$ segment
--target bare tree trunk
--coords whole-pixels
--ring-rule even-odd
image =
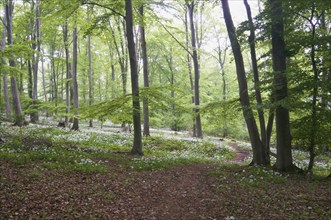
[[[10,105],[8,87],[8,83],[7,76],[4,72],[3,77],[3,87],[5,104],[6,120],[12,121],[11,120],[11,112]],[[4,10],[4,16],[2,30],[2,36],[1,47],[1,51],[4,52],[6,44],[6,32],[7,34],[6,27],[7,23],[6,14],[6,10]],[[2,63],[4,66],[6,62],[4,58],[2,58]]]
[[[307,170],[309,172],[311,172],[314,164],[315,154],[315,147],[317,128],[317,101],[319,85],[318,86],[319,76],[319,71],[316,60],[316,44],[315,46],[316,38],[316,24],[319,23],[319,18],[315,18],[313,16],[315,14],[315,10],[314,5],[312,9],[311,16],[309,22],[311,26],[312,31],[311,32],[311,47],[310,56],[313,73],[314,74],[313,81],[313,87],[312,108],[311,113],[312,121],[312,125],[310,128],[310,139],[309,148],[310,158]],[[314,21],[316,19],[315,24]]]
[[[45,75],[44,60],[44,56],[42,56],[41,64],[42,66],[41,65],[42,69],[42,82],[44,101],[47,102],[47,97],[46,86]],[[44,52],[41,53],[44,54]]]
[[[91,37],[89,34],[87,37],[87,47],[88,65],[88,69],[89,87],[89,106],[92,106],[93,102],[93,77],[92,64],[91,47]],[[91,118],[89,121],[89,127],[93,127],[93,121]],[[90,16],[88,13],[88,20],[90,20]],[[93,9],[91,7],[91,13]]]
[[[20,99],[16,80],[14,76],[11,76],[10,80],[11,82],[11,88],[13,104],[15,115],[14,120],[14,124],[20,126],[24,125],[24,116],[22,111]],[[12,26],[13,22],[12,18],[13,8],[13,0],[9,0],[7,4],[5,5],[7,24],[7,43],[8,45],[12,45],[13,41],[12,40]],[[9,64],[11,67],[15,67],[15,60],[11,57],[9,60]]]
[[[109,49],[110,53],[111,69],[111,79],[112,83],[111,86],[112,84],[111,88],[112,86],[111,92],[112,90],[111,94],[111,98],[115,98],[116,97],[115,90],[115,69],[114,58],[114,54],[112,50],[112,49],[111,45]]]
[[[191,54],[187,53],[187,63],[189,76],[191,92],[192,95],[191,100],[192,104],[194,104],[195,103],[194,98],[194,89],[192,73],[192,69],[190,55]],[[188,11],[186,11],[185,15],[185,19],[184,24],[185,22],[185,26],[186,42],[185,40],[186,45],[185,45],[188,52],[189,48],[189,41],[188,24],[188,18],[187,20]],[[196,137],[196,128],[195,117],[192,118],[193,132],[193,137]],[[193,114],[194,112],[194,107],[192,110]]]
[[[66,65],[66,105],[66,111],[65,122],[65,126],[68,126],[69,124],[70,103],[70,83],[71,75],[70,70],[71,72],[70,63],[70,57],[69,48],[68,35],[68,31],[67,20],[66,23],[62,28],[63,30],[63,38],[65,47]]]
[[[89,87],[89,106],[92,106],[93,102],[93,77],[92,64],[91,47],[91,37],[89,34],[87,38],[88,43],[87,47],[88,59],[88,65],[89,63],[88,69]],[[89,121],[89,127],[93,127],[93,121],[91,118]]]
[[[133,146],[131,152],[133,154],[143,154],[142,147],[141,121],[140,116],[140,111],[139,92],[138,77],[138,73],[135,47],[133,31],[133,19],[132,4],[131,0],[125,0],[126,18],[126,23],[127,39],[129,52],[131,72],[132,97],[133,116],[134,136]]]
[[[78,57],[77,38],[77,27],[74,27],[73,32],[73,57],[72,72],[73,90],[73,98],[74,104],[73,102],[74,110],[74,114],[75,114],[72,127],[71,129],[74,130],[78,130],[79,128],[79,122],[77,117],[78,115],[78,106],[79,108],[78,99],[78,91],[77,72],[77,61]]]
[[[253,164],[260,165],[267,165],[267,161],[265,159],[265,152],[262,143],[260,139],[258,130],[257,126],[252,109],[251,109],[248,92],[247,81],[245,73],[245,69],[241,50],[236,34],[229,7],[228,0],[222,0],[222,2],[224,17],[234,56],[235,59],[237,76],[239,87],[239,94],[241,106],[243,110],[243,114],[246,122],[253,151]]]
[[[124,96],[127,92],[127,74],[126,55],[126,51],[125,53],[126,48],[124,45],[123,38],[122,40],[121,34],[122,31],[120,27],[121,25],[120,21],[118,19],[117,28],[120,36],[120,40],[119,44],[118,41],[116,39],[115,31],[110,22],[109,23],[110,28],[112,33],[113,40],[117,54],[118,57],[121,70],[122,86],[123,94]],[[124,31],[123,31],[124,33],[126,32]]]
[[[270,11],[272,25],[271,29],[272,43],[272,56],[273,60],[274,82],[273,80],[275,102],[278,103],[287,99],[287,88],[286,65],[285,49],[284,34],[284,30],[282,4],[280,0],[269,0],[271,8],[271,13]],[[282,171],[291,171],[294,167],[292,161],[291,140],[290,127],[289,114],[289,110],[277,103],[276,112],[276,123],[277,145],[277,157],[276,166],[277,170]]]
[[[40,0],[36,0],[35,18],[36,20],[35,27],[33,35],[34,35],[33,40],[34,40],[33,45],[34,43],[33,49],[37,51],[36,52],[33,56],[33,61],[32,65],[33,73],[33,83],[32,104],[35,105],[37,100],[38,100],[38,95],[37,91],[38,87],[38,73],[39,59],[39,55],[41,51],[41,44],[40,25]],[[39,119],[38,109],[34,109],[36,110],[31,114],[31,121],[32,123],[36,123],[40,120]]]
[[[27,61],[28,69],[28,86],[27,84],[28,90],[28,94],[29,98],[33,99],[32,98],[33,88],[33,73],[31,60],[29,60]]]
[[[198,138],[202,138],[202,130],[200,112],[200,96],[199,87],[200,74],[198,58],[196,42],[195,31],[193,16],[194,16],[194,1],[190,2],[192,3],[187,3],[188,10],[191,30],[191,37],[192,51],[193,49],[192,55],[194,71],[194,91],[195,111],[196,131],[196,135]]]
[[[225,70],[224,66],[226,57],[227,47],[227,41],[226,44],[226,48],[222,52],[221,45],[219,39],[218,40],[218,47],[217,49],[218,55],[217,59],[220,66],[221,71],[222,87],[222,100],[225,101],[227,100],[227,94],[226,90],[227,86],[225,76]],[[227,113],[225,109],[223,111],[223,137],[226,137],[228,134],[227,115]]]
[[[250,49],[252,66],[254,78],[254,85],[255,93],[257,104],[257,108],[260,125],[260,130],[261,140],[265,148],[267,145],[266,127],[265,123],[263,107],[262,98],[260,88],[260,84],[258,68],[256,55],[255,42],[255,29],[251,12],[250,5],[249,5],[247,0],[244,0],[244,2],[246,9],[249,23],[250,31],[249,41],[250,45]],[[269,165],[270,163],[270,157],[268,153],[270,151],[267,149],[265,150],[266,154],[266,160]]]
[[[149,78],[148,63],[147,50],[145,33],[144,22],[144,7],[142,4],[139,9],[139,12],[142,20],[142,24],[140,26],[141,41],[141,45],[143,65],[144,86],[146,88],[150,87],[149,86]],[[150,136],[149,123],[149,102],[148,97],[144,97],[143,100],[143,108],[144,120],[144,124],[143,135],[146,136]]]

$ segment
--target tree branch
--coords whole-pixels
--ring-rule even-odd
[[[126,18],[125,15],[124,15],[112,8],[105,5],[100,4],[95,2],[91,2],[87,0],[83,0],[82,2],[83,6],[84,4],[87,5],[92,5],[101,7],[107,9],[111,11],[115,14],[124,18],[124,19]]]
[[[193,54],[184,46],[186,45],[184,45],[170,32],[161,22],[157,20],[157,21],[164,29],[180,46],[192,57],[193,57]]]

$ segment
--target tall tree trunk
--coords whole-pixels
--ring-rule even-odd
[[[38,92],[37,94],[38,88],[38,73],[39,59],[39,55],[41,51],[41,46],[40,25],[40,0],[36,0],[35,19],[36,19],[34,31],[33,36],[34,34],[33,40],[34,40],[33,44],[34,44],[33,48],[36,52],[33,56],[32,70],[33,68],[33,83],[32,104],[35,105],[37,101],[38,97]],[[32,123],[36,123],[40,120],[39,119],[38,109],[35,109],[33,113],[31,115],[31,121]]]
[[[264,116],[263,106],[261,93],[260,88],[260,84],[258,68],[256,55],[255,40],[255,29],[252,16],[251,11],[250,5],[249,5],[247,0],[244,0],[244,5],[245,5],[249,23],[250,33],[249,40],[250,46],[250,50],[252,66],[254,78],[254,85],[255,93],[257,104],[257,108],[260,125],[260,131],[262,144],[263,144],[265,148],[266,148],[267,144],[266,128]],[[269,151],[268,149],[265,149],[266,155],[266,160],[269,165],[270,163],[270,157],[268,153]]]
[[[29,98],[33,99],[32,98],[33,88],[33,73],[32,64],[31,60],[29,60],[27,61],[28,69],[28,86],[27,84],[28,90],[28,94]]]
[[[79,122],[77,117],[78,115],[78,106],[79,108],[78,99],[79,99],[78,95],[78,91],[77,72],[77,61],[78,57],[77,38],[77,27],[74,27],[73,32],[73,57],[72,72],[73,90],[73,96],[74,116],[75,114],[72,127],[72,130],[78,130],[79,128]]]
[[[12,121],[11,120],[11,112],[10,105],[8,87],[8,83],[7,76],[4,72],[3,77],[3,87],[5,104],[6,120]],[[1,52],[4,52],[6,44],[6,32],[7,34],[6,27],[7,23],[6,10],[4,10],[3,24],[2,29],[2,33],[1,48]],[[5,58],[2,58],[2,64],[5,65],[6,63]]]
[[[111,83],[112,81],[111,86],[111,98],[115,98],[116,97],[115,90],[115,69],[114,56],[113,49],[110,45],[109,47],[110,56],[111,68]]]
[[[144,7],[142,4],[139,9],[139,12],[142,20],[142,24],[140,26],[141,41],[141,45],[143,65],[144,87],[147,88],[149,87],[149,78],[148,63],[147,50],[145,33],[144,22]],[[143,100],[143,108],[144,120],[144,124],[143,135],[146,136],[150,136],[149,121],[149,102],[148,97],[144,97]]]
[[[140,111],[139,92],[138,77],[138,73],[135,47],[133,31],[133,19],[132,4],[131,0],[125,0],[126,19],[126,23],[127,39],[129,52],[131,72],[132,99],[132,105],[133,109],[132,116],[133,114],[134,137],[133,146],[131,152],[133,154],[143,154],[142,147],[141,121],[140,116]]]
[[[110,22],[109,20],[109,23],[110,29],[112,33],[113,41],[115,46],[116,52],[118,57],[121,70],[122,86],[123,95],[125,95],[127,92],[127,68],[126,61],[127,57],[126,52],[126,48],[124,44],[123,40],[121,36],[122,33],[120,20],[118,20],[117,25],[117,29],[120,37],[120,41],[118,44],[118,41],[116,39],[115,31]],[[123,31],[124,33],[126,32],[124,31]]]
[[[92,64],[91,47],[91,37],[89,34],[87,37],[88,45],[87,44],[88,61],[88,69],[89,87],[89,106],[92,106],[93,102],[93,77]],[[93,121],[91,118],[89,121],[89,127],[93,127]]]
[[[63,28],[63,37],[65,48],[66,66],[66,106],[65,127],[66,126],[70,125],[69,124],[70,104],[70,81],[71,77],[70,58],[69,48],[68,35],[68,31],[67,20],[64,26],[63,24],[62,30]]]
[[[274,77],[273,86],[274,84],[274,93],[275,101],[277,105],[276,110],[276,124],[277,146],[277,155],[276,166],[277,170],[282,171],[291,171],[294,167],[292,162],[291,139],[290,128],[289,113],[288,109],[278,103],[283,102],[288,98],[287,91],[286,63],[285,51],[283,13],[282,8],[282,4],[280,0],[269,0],[271,8],[271,13],[270,11],[272,27],[271,25],[272,47],[272,54]]]
[[[191,102],[194,106],[195,101],[194,100],[194,89],[192,73],[191,58],[190,54],[188,53],[187,54],[187,63],[189,76],[190,84],[191,94],[192,94],[191,98]],[[185,19],[184,24],[185,22],[185,41],[186,45],[185,46],[187,50],[188,51],[189,51],[189,40],[188,23],[188,9],[185,14]],[[194,116],[192,120],[193,130],[193,137],[196,137],[196,127],[195,118]],[[194,112],[194,107],[192,110],[193,114]]]
[[[93,75],[92,64],[91,47],[91,37],[89,34],[87,37],[87,47],[88,65],[88,69],[89,87],[89,106],[92,106],[93,102]],[[89,127],[93,127],[93,121],[91,118],[89,121]],[[88,21],[89,19],[90,21],[90,16],[89,14],[92,13],[93,8],[90,8],[91,12],[88,13]]]
[[[200,78],[200,74],[198,58],[196,42],[194,22],[193,16],[194,18],[194,1],[191,1],[193,2],[187,4],[189,15],[191,33],[191,37],[192,51],[193,49],[192,55],[194,71],[194,91],[195,111],[196,131],[196,135],[198,138],[202,138],[202,130],[200,112],[200,93],[199,91],[200,87],[199,82]]]
[[[262,143],[260,139],[258,130],[257,126],[252,109],[251,109],[248,92],[247,81],[245,73],[245,69],[241,50],[236,34],[229,7],[228,0],[221,0],[223,8],[224,17],[234,56],[235,59],[237,76],[239,87],[239,94],[241,106],[243,110],[243,114],[246,122],[253,151],[253,164],[260,165],[267,165],[267,161],[265,159],[265,152]]]
[[[227,86],[225,76],[225,70],[224,66],[226,57],[227,47],[227,41],[226,44],[226,48],[222,52],[221,45],[219,39],[218,40],[218,45],[217,49],[218,55],[217,59],[220,66],[221,71],[222,87],[222,100],[225,101],[227,100],[227,94],[226,90]],[[227,115],[227,112],[224,108],[223,113],[223,137],[226,137],[228,134]]]
[[[311,14],[312,15],[309,20],[309,22],[311,26],[311,47],[310,56],[313,73],[314,77],[313,78],[313,93],[312,102],[311,119],[312,121],[310,129],[310,139],[309,148],[310,158],[307,170],[309,172],[311,172],[314,164],[315,154],[315,147],[317,128],[317,102],[319,85],[318,84],[320,70],[319,72],[318,66],[316,60],[316,44],[315,46],[316,38],[316,24],[320,22],[318,17],[317,19],[312,16],[316,13],[314,6],[313,6]]]
[[[15,77],[16,76],[12,76],[10,77],[11,85],[11,90],[13,103],[14,113],[15,111],[14,123],[15,125],[22,126],[24,123],[24,116],[22,111],[20,99],[17,84]],[[8,1],[5,6],[6,13],[7,33],[7,42],[8,46],[13,44],[12,35],[12,31],[13,19],[12,21],[13,15],[12,17],[13,9],[13,0],[8,0]],[[10,57],[9,62],[10,67],[15,67],[15,61],[13,57]]]
[[[41,65],[42,71],[42,84],[43,90],[44,102],[47,102],[47,97],[46,86],[45,75],[44,60],[44,56],[42,55]],[[41,53],[44,54],[44,52]]]

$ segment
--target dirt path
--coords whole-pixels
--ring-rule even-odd
[[[229,161],[229,162],[234,163],[240,163],[244,161],[251,155],[251,151],[243,148],[239,147],[237,142],[232,141],[229,145],[231,148],[235,150],[236,154],[234,158]]]

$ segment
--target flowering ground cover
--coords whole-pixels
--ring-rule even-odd
[[[105,128],[101,130],[82,129],[78,132],[46,126],[30,126],[22,128],[1,127],[3,141],[0,145],[0,219],[328,219],[331,214],[331,190],[330,180],[320,176],[307,177],[299,174],[287,175],[256,167],[247,167],[250,151],[239,142],[219,141],[213,139],[197,140],[189,138],[184,134],[168,135],[164,136],[156,134],[144,139],[144,156],[135,157],[127,153],[131,149],[132,138],[131,134],[121,133]],[[322,163],[321,168],[328,170],[329,164]]]

